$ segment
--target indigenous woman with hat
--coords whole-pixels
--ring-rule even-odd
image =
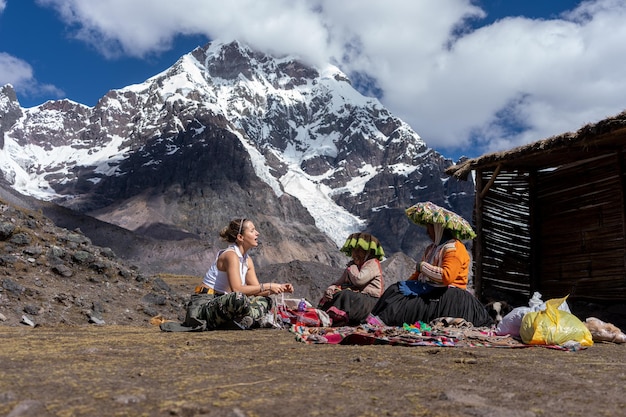
[[[470,257],[465,246],[461,240],[472,239],[476,236],[469,223],[460,216],[430,202],[422,202],[408,208],[406,213],[410,220],[419,225],[425,226],[432,243],[427,247],[421,260],[417,263],[415,271],[407,281],[401,281],[389,287],[382,296],[372,310],[372,314],[376,316],[387,325],[396,326],[415,323],[419,321],[428,323],[435,319],[446,317],[462,318],[478,327],[492,325],[492,320],[485,308],[475,296],[467,290],[470,261]]]
[[[317,307],[326,311],[333,320],[333,325],[358,324],[368,316],[384,289],[382,269],[380,262],[384,257],[384,251],[377,238],[367,233],[352,233],[347,239],[340,251],[352,258],[340,278],[327,288]]]

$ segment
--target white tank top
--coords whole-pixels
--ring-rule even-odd
[[[224,271],[220,271],[217,267],[217,260],[221,254],[227,251],[234,251],[238,256],[240,263],[240,277],[242,286],[246,285],[245,278],[248,271],[248,254],[242,255],[237,244],[232,244],[227,248],[218,252],[215,260],[205,275],[203,281],[204,285],[214,289],[216,292],[223,293],[227,293],[231,292],[230,286],[227,273]]]

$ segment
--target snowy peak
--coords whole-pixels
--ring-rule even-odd
[[[53,200],[77,210],[94,213],[120,225],[145,230],[151,225],[139,225],[129,212],[122,210],[124,201],[140,202],[139,196],[171,194],[173,200],[158,198],[162,223],[203,235],[208,227],[219,228],[228,214],[217,213],[207,221],[203,209],[215,211],[216,199],[229,202],[229,211],[268,217],[269,224],[313,224],[339,246],[351,232],[367,229],[384,236],[389,228],[403,233],[407,230],[404,209],[418,200],[433,200],[463,213],[471,209],[472,188],[448,179],[443,172],[451,162],[427,147],[417,133],[390,112],[375,98],[365,97],[353,88],[348,77],[332,64],[318,69],[289,56],[276,57],[254,50],[238,42],[224,43],[214,42],[181,57],[173,66],[141,83],[108,92],[93,108],[66,100],[49,102],[27,110],[21,109],[9,85],[0,92],[0,127],[4,130],[0,169],[16,190],[42,199]],[[412,235],[409,231],[407,236],[395,237],[389,251],[399,250]]]
[[[216,42],[210,44],[204,49],[197,49],[191,53],[197,58],[208,71],[213,79],[221,79],[231,82],[241,78],[251,81],[262,78],[272,84],[274,88],[288,90],[297,85],[304,85],[319,77],[318,71],[314,68],[305,65],[291,57],[273,57],[261,52],[256,52],[246,46],[235,41],[228,44]]]
[[[16,121],[22,117],[23,113],[18,101],[15,91],[12,85],[8,84],[0,88],[0,148],[4,148],[4,132],[12,127]]]

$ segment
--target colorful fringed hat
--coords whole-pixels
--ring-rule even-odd
[[[382,245],[378,239],[369,233],[354,233],[349,235],[344,244],[340,250],[342,252],[348,256],[351,256],[354,248],[359,247],[366,251],[370,252],[372,256],[382,261],[385,255]]]
[[[410,220],[416,224],[424,226],[428,224],[433,224],[437,223],[442,225],[445,229],[449,229],[459,240],[466,240],[475,238],[476,234],[469,223],[459,215],[451,211],[441,207],[431,202],[427,201],[418,203],[410,207],[405,211]]]

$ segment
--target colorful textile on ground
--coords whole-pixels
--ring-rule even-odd
[[[333,323],[326,312],[315,308],[309,307],[306,308],[302,311],[291,309],[283,305],[280,305],[274,310],[278,320],[282,323],[288,325],[294,325],[315,327],[322,326],[329,326]]]
[[[419,202],[405,210],[406,215],[415,223],[423,226],[436,223],[443,225],[444,228],[451,230],[456,237],[460,240],[474,239],[476,235],[471,226],[463,217],[451,211],[437,205],[429,201],[425,202]]]
[[[365,324],[354,327],[309,327],[301,325],[292,325],[290,331],[296,335],[296,340],[309,344],[377,345],[422,346],[449,347],[466,347],[517,348],[538,347],[538,346],[560,350],[569,351],[584,349],[580,346],[536,345],[528,345],[510,336],[497,336],[493,329],[485,327],[479,328],[474,327],[463,319],[449,318],[441,318],[429,323],[418,322],[410,325],[392,326]]]

